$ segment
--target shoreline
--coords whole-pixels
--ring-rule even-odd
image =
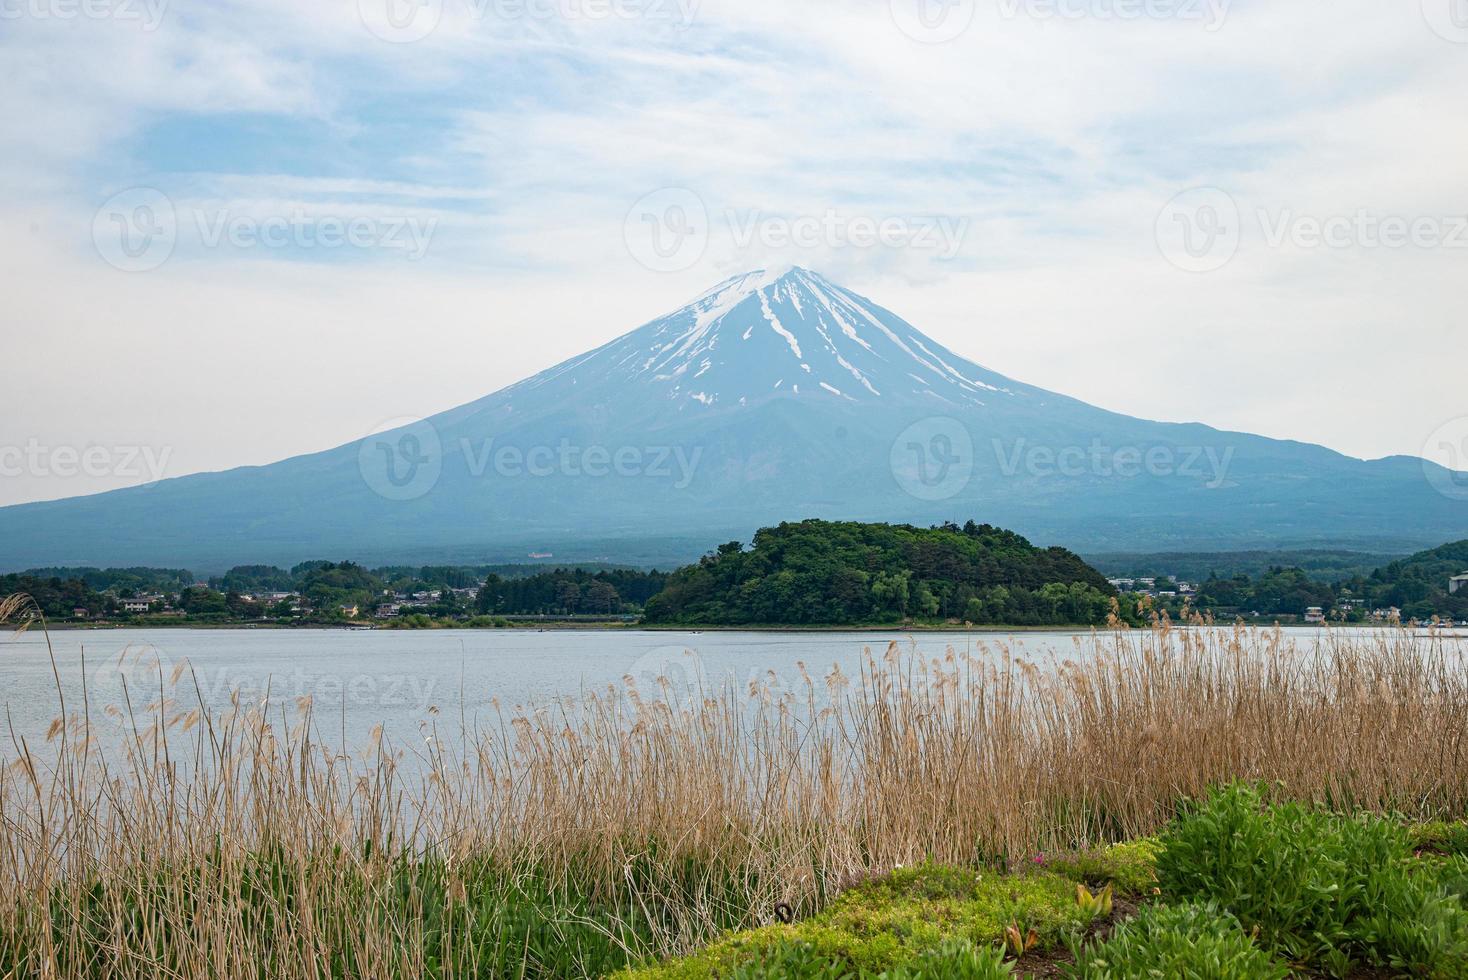
[[[423,633],[446,632],[590,632],[672,634],[739,633],[784,635],[857,634],[923,634],[928,635],[1019,634],[1036,633],[1082,635],[1111,632],[1108,627],[1080,625],[1042,626],[1024,625],[880,624],[846,625],[662,625],[631,623],[512,622],[506,626],[449,625],[412,628],[362,624],[172,623],[108,623],[104,624],[46,623],[45,632],[109,632],[129,630],[268,631]],[[1410,627],[1383,623],[1352,623],[1330,624],[1285,623],[1273,620],[1242,620],[1241,625],[1254,629],[1326,630],[1405,629]],[[1468,638],[1462,627],[1419,627],[1413,633]],[[1232,628],[1236,622],[1211,623],[1212,628]],[[1175,623],[1173,629],[1191,629],[1193,624]],[[30,632],[40,628],[38,623],[27,628]]]

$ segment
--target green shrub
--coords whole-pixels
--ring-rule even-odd
[[[1455,856],[1444,859],[1427,861],[1428,872],[1447,894],[1455,898],[1462,904],[1468,907],[1468,856]]]
[[[1290,974],[1288,968],[1258,947],[1233,916],[1211,905],[1187,904],[1144,908],[1134,920],[1120,924],[1106,941],[1077,952],[1076,963],[1067,970],[1070,976],[1087,980],[1127,980],[1152,977],[1170,980],[1282,980]]]
[[[735,966],[728,974],[729,980],[845,980],[859,976],[849,964],[836,959],[805,942],[781,942],[749,961]]]
[[[1448,823],[1437,821],[1409,827],[1408,832],[1413,848],[1420,851],[1428,851],[1439,854],[1468,857],[1468,823]]]
[[[1156,839],[1148,838],[1075,854],[1052,858],[1047,864],[1047,869],[1096,890],[1110,884],[1118,895],[1136,897],[1148,894],[1156,883],[1156,863],[1160,845]]]
[[[991,947],[979,946],[961,940],[946,942],[937,949],[921,954],[913,964],[888,971],[883,980],[1005,980],[1014,976],[1014,967],[1006,961],[1002,952]]]
[[[1433,874],[1415,873],[1408,830],[1390,821],[1369,815],[1346,817],[1291,803],[1266,808],[1259,790],[1236,785],[1215,794],[1169,825],[1162,836],[1157,875],[1165,897],[1212,902],[1234,914],[1246,928],[1258,930],[1260,943],[1289,958],[1343,977],[1358,962],[1422,975],[1461,976],[1468,971],[1468,911]]]

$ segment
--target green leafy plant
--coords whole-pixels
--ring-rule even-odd
[[[1098,892],[1093,894],[1084,884],[1076,884],[1077,902],[1082,911],[1092,917],[1108,917],[1113,913],[1114,895],[1113,886],[1109,884]]]
[[[1468,971],[1468,910],[1432,875],[1415,870],[1408,831],[1392,821],[1369,815],[1348,817],[1293,803],[1266,806],[1261,791],[1237,784],[1215,794],[1191,809],[1164,832],[1158,863],[1159,882],[1165,897],[1215,902],[1259,934],[1260,942],[1287,957],[1341,977],[1360,962],[1421,975],[1460,976]]]
[[[883,980],[1003,980],[1014,976],[1014,968],[998,950],[962,940],[953,940],[919,956],[913,964],[895,968],[887,972]]]
[[[1070,976],[1087,980],[1125,980],[1155,977],[1170,980],[1282,980],[1290,974],[1286,966],[1259,948],[1235,917],[1213,905],[1188,903],[1176,906],[1156,906],[1143,909],[1134,920],[1120,924],[1106,941],[1076,952],[1076,963],[1068,970]]]

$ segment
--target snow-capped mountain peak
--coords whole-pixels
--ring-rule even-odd
[[[860,403],[917,401],[933,407],[979,405],[1011,393],[1014,383],[955,354],[887,310],[809,270],[795,267],[753,270],[725,280],[680,309],[627,334],[600,349],[525,382],[523,388],[570,384],[582,392],[611,383],[623,391],[643,386],[656,397],[684,408],[729,408],[780,398],[835,399]]]

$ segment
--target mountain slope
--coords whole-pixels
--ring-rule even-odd
[[[38,565],[185,564],[205,571],[239,563],[282,563],[325,555],[413,561],[455,552],[495,558],[528,546],[559,548],[586,540],[746,536],[756,527],[805,517],[926,523],[970,519],[1010,526],[1036,540],[1098,550],[1299,545],[1322,541],[1421,546],[1468,532],[1468,504],[1435,492],[1418,459],[1354,460],[1321,447],[1123,416],[1004,377],[936,343],[895,314],[805,269],[731,277],[684,308],[532,378],[413,426],[275,465],[187,477],[96,496],[0,509],[0,570]]]

